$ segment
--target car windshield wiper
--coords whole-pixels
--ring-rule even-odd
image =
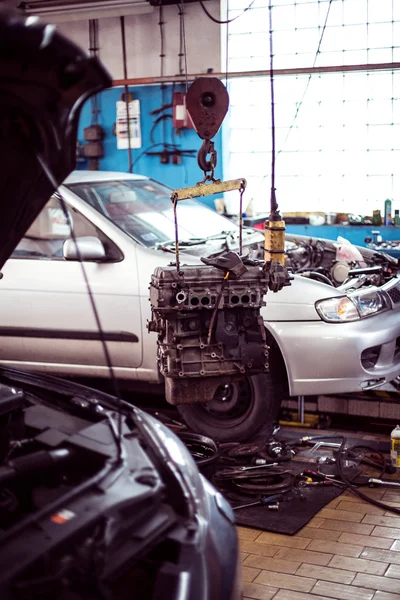
[[[192,246],[204,244],[208,241],[221,239],[225,240],[230,237],[235,238],[239,234],[235,231],[223,231],[216,234],[211,235],[200,238],[191,238],[187,240],[179,240],[179,247]],[[155,243],[155,248],[157,249],[170,246],[175,244],[175,239],[169,239],[162,242]]]
[[[192,246],[206,243],[207,239],[205,238],[192,238],[188,240],[179,240],[179,246],[182,247]],[[168,247],[175,244],[175,239],[169,239],[162,242],[158,242],[155,244],[155,248],[158,249],[166,247]]]
[[[211,235],[200,238],[191,238],[187,240],[179,240],[179,247],[187,247],[199,245],[207,243],[208,241],[217,240],[224,240],[224,244],[229,244],[230,241],[235,242],[239,235],[239,231],[233,230],[222,231],[216,234]],[[175,245],[175,239],[169,239],[162,242],[155,243],[154,249],[164,249],[171,252],[170,247]],[[243,233],[250,235],[261,233],[251,228],[244,228]]]

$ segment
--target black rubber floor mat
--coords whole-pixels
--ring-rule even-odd
[[[235,511],[237,524],[262,530],[282,534],[293,535],[305,526],[316,514],[320,510],[327,504],[342,493],[342,489],[333,486],[325,487],[308,487],[304,491],[305,500],[302,500],[297,496],[291,493],[280,503],[278,511],[269,510],[267,506],[255,506],[242,509]],[[251,498],[245,497],[241,503],[251,502]],[[239,502],[231,502],[232,506],[239,505]]]
[[[301,488],[301,496],[295,489],[283,495],[283,499],[279,504],[279,510],[271,510],[266,506],[254,506],[235,510],[237,524],[275,533],[293,535],[306,525],[318,512],[332,500],[340,495],[344,490],[340,487],[332,485],[328,486],[305,486]],[[225,489],[219,488],[233,507],[252,502],[258,498],[250,495],[232,495]],[[315,470],[315,463],[294,460],[287,464],[287,468],[294,474],[300,473],[306,469]]]

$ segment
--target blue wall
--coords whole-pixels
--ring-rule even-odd
[[[161,107],[162,103],[161,86],[153,86],[129,87],[134,99],[140,99],[142,142],[142,149],[132,150],[134,165],[133,172],[150,177],[173,188],[185,187],[193,185],[202,179],[203,175],[197,164],[196,154],[202,143],[195,131],[191,129],[183,131],[181,136],[175,135],[175,141],[182,150],[192,149],[197,151],[192,157],[182,157],[182,165],[160,164],[160,156],[148,156],[142,153],[151,145],[150,136],[150,131],[156,117],[150,116],[150,112]],[[113,132],[114,125],[116,120],[116,104],[124,90],[123,88],[113,88],[102,92],[99,96],[99,124],[105,129],[104,150],[104,158],[100,160],[100,170],[129,172],[128,150],[117,150],[117,140]],[[91,115],[91,104],[89,100],[84,107],[81,118],[78,136],[79,142],[83,143],[83,128],[90,125]],[[218,178],[222,177],[222,151],[221,132],[214,139],[219,161],[214,175]],[[157,125],[154,134],[155,142],[162,142],[162,130],[163,126],[162,122]],[[167,143],[174,141],[171,137],[172,129],[172,119],[166,119]],[[165,94],[167,103],[171,102],[172,86],[168,85]],[[201,200],[214,208],[214,198],[210,196]],[[87,168],[85,160],[78,163],[78,168],[83,169]],[[163,149],[161,145],[149,151],[157,151]],[[183,87],[176,86],[175,91],[184,91]],[[164,112],[171,113],[172,109],[168,109]]]

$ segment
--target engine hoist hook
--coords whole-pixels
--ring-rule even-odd
[[[229,104],[229,95],[224,85],[219,79],[211,77],[201,77],[193,82],[188,91],[186,98],[186,107],[193,125],[198,135],[203,141],[202,145],[197,154],[198,165],[204,174],[203,182],[210,181],[214,182],[214,172],[217,162],[217,154],[212,139],[217,133],[227,112]]]
[[[204,173],[207,179],[214,180],[214,171],[217,164],[217,153],[214,147],[214,142],[206,139],[203,142],[198,152],[197,157],[198,164],[200,168]],[[208,160],[207,158],[209,154],[210,158]]]

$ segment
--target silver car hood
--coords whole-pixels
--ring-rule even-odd
[[[320,318],[315,308],[315,303],[320,299],[342,296],[343,292],[338,289],[323,283],[297,275],[294,275],[290,286],[285,287],[277,293],[269,292],[266,297],[267,306],[261,309],[264,320],[273,321],[308,321],[313,320],[320,321]]]
[[[81,108],[87,98],[112,84],[110,77],[98,61],[87,57],[80,49],[57,32],[54,26],[40,23],[37,18],[8,10],[0,9],[0,154],[2,163],[0,173],[0,269],[57,187],[74,168],[76,157],[76,135]]]
[[[315,308],[315,303],[320,300],[326,298],[330,298],[344,295],[344,292],[339,289],[317,281],[297,275],[293,275],[293,279],[290,286],[285,287],[276,293],[269,291],[266,296],[266,307],[261,308],[261,313],[265,321],[319,321],[321,320]],[[185,253],[181,253],[181,264],[192,265],[198,265],[200,262],[198,258]],[[174,254],[168,255],[163,254],[163,258],[161,262],[166,265],[174,259]]]

